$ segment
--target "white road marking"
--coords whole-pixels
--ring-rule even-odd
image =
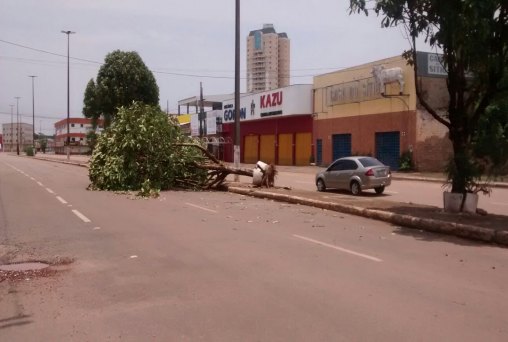
[[[100,227],[94,227],[93,230],[99,230],[102,228]]]
[[[72,210],[73,213],[77,216],[83,221],[86,223],[90,222],[92,221],[87,218],[87,217],[82,214],[77,210]]]
[[[391,194],[397,194],[400,192],[390,191],[386,191],[385,189],[384,193]]]
[[[136,255],[131,255],[130,258],[133,259],[138,258],[138,256]]]
[[[333,245],[329,244],[316,240],[302,236],[298,235],[293,235],[293,236],[307,241],[327,247],[346,253],[347,253],[360,257],[373,261],[378,262],[382,262],[382,260],[378,258],[364,254],[360,253],[350,250]]]
[[[44,187],[43,183],[42,183],[38,181],[37,184],[42,187]]]
[[[55,194],[53,190],[49,188],[46,188],[47,191],[52,194]]]
[[[58,196],[55,197],[63,204],[67,204],[68,202],[63,199],[62,197]]]
[[[32,177],[29,178],[33,181],[36,181],[36,179]]]
[[[218,213],[218,211],[217,211],[203,207],[189,203],[184,203],[189,206],[190,206],[206,211],[213,213]]]

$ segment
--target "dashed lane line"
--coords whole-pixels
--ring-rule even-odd
[[[22,170],[18,169],[11,165],[7,164],[9,166],[32,180],[36,182],[39,186],[44,187],[43,183],[42,183],[31,176],[22,171]],[[86,223],[92,222],[91,221],[91,220],[77,210],[73,209],[72,212],[79,218]],[[59,202],[60,201],[63,204],[68,204],[69,207],[72,207],[66,200],[59,196],[55,196]],[[51,194],[56,195],[54,191],[46,186],[46,191]],[[201,209],[210,211],[214,212],[212,210],[200,207],[199,208]],[[191,205],[193,204],[188,204]],[[197,207],[199,206],[194,206]]]
[[[327,247],[346,253],[360,257],[373,261],[378,262],[382,262],[382,260],[378,258],[361,253],[356,252],[351,250],[340,247],[316,240],[306,237],[298,235],[293,235],[294,237],[310,242],[323,246]]]
[[[92,221],[89,219],[77,210],[74,209],[71,211],[83,221],[86,223],[88,223]]]
[[[206,211],[213,213],[218,213],[218,211],[217,211],[203,207],[193,204],[189,203],[185,203],[186,205],[196,208]]]
[[[69,202],[65,201],[62,197],[59,196],[56,196],[57,200],[59,200],[62,204],[66,204]]]

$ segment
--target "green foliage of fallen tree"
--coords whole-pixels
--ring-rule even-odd
[[[157,106],[152,106],[134,102],[129,108],[120,108],[113,124],[101,134],[94,149],[90,162],[89,175],[91,183],[90,188],[100,190],[127,191],[140,191],[140,195],[148,195],[155,191],[177,188],[198,188],[203,187],[207,179],[207,171],[196,166],[206,159],[198,148],[185,144],[192,144],[192,140],[181,133],[178,123],[172,120]]]

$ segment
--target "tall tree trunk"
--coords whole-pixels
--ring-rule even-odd
[[[448,171],[452,181],[452,187],[451,191],[455,193],[465,193],[467,188],[467,184],[470,172],[470,164],[468,146],[467,142],[468,140],[467,132],[461,127],[452,126],[450,130],[450,139],[452,143],[454,154]]]

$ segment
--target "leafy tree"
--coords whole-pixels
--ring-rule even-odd
[[[121,107],[112,125],[99,136],[97,144],[92,154],[89,171],[92,189],[109,190],[141,190],[141,194],[148,194],[155,190],[164,190],[179,187],[200,187],[205,183],[207,176],[207,171],[196,167],[196,163],[203,160],[203,156],[200,150],[189,146],[182,146],[182,144],[191,143],[190,139],[182,134],[178,125],[175,121],[169,120],[166,114],[157,106],[152,106],[137,102],[133,104],[129,108]]]
[[[116,50],[107,55],[104,63],[99,70],[96,81],[90,80],[85,91],[83,112],[86,117],[92,119],[96,125],[97,119],[102,115],[104,119],[105,128],[109,126],[117,113],[119,107],[131,105],[133,101],[142,102],[149,105],[158,105],[159,101],[159,90],[152,72],[148,69],[137,52],[127,52]]]
[[[479,121],[474,140],[474,152],[477,159],[478,168],[483,172],[487,171],[494,176],[506,175],[508,171],[508,96],[497,100],[487,108],[486,112]]]
[[[98,136],[96,132],[93,130],[91,130],[87,132],[86,137],[87,143],[90,149],[90,152],[88,153],[92,153],[97,143]]]
[[[46,137],[42,137],[42,139],[41,137],[39,141],[40,143],[40,148],[43,153],[47,152],[46,151],[47,145],[47,139]]]
[[[85,88],[84,101],[83,114],[88,118],[92,119],[92,125],[94,128],[97,127],[98,118],[100,117],[101,113],[99,108],[100,106],[98,102],[97,93],[96,95],[97,89],[95,83],[92,78],[88,83],[86,89]]]
[[[350,0],[350,13],[364,13],[368,15],[370,9],[383,17],[381,22],[384,27],[404,25],[412,40],[411,49],[403,54],[414,67],[416,77],[417,72],[416,53],[416,38],[423,37],[432,47],[442,50],[444,65],[448,72],[447,83],[449,101],[446,115],[441,115],[425,101],[415,77],[416,91],[420,103],[435,119],[447,127],[453,148],[453,154],[448,171],[448,176],[452,184],[452,192],[466,193],[478,181],[482,172],[487,171],[475,158],[481,150],[481,142],[486,136],[485,128],[497,129],[497,137],[502,138],[500,131],[503,125],[495,109],[490,107],[496,100],[507,96],[508,88],[507,83],[503,81],[503,76],[508,74],[508,2],[504,0],[378,0],[374,2],[363,0]],[[492,159],[493,146],[489,150],[483,149],[484,158],[488,156],[491,163],[503,159]],[[504,139],[506,139],[506,125],[504,125]]]

